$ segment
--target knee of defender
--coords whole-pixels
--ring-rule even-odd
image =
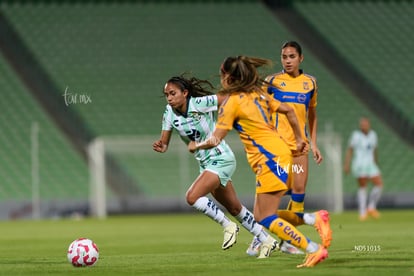
[[[238,216],[236,215],[240,214],[241,210],[242,210],[241,206],[229,206],[231,207],[227,208],[228,212],[233,216]]]
[[[194,205],[194,204],[197,200],[198,198],[191,194],[192,193],[187,192],[186,195],[186,199],[187,203],[191,206]]]

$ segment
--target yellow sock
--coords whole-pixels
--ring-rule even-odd
[[[269,228],[270,231],[276,234],[279,238],[288,242],[295,246],[300,248],[304,250],[306,250],[308,245],[308,239],[298,230],[291,224],[281,218],[276,218],[278,219],[273,220]]]
[[[290,199],[288,207],[291,207],[287,210],[290,210],[294,212],[303,213],[304,211],[304,202],[298,202],[291,200]]]
[[[304,220],[294,212],[289,210],[278,210],[277,214],[278,216],[279,217],[285,220],[295,226],[302,225],[304,224]]]
[[[287,209],[288,210],[292,210],[292,199],[289,200],[286,210]]]

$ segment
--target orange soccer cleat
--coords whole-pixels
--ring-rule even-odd
[[[328,252],[326,248],[325,248],[321,245],[319,245],[319,247],[317,251],[316,252],[307,254],[303,264],[297,265],[297,268],[306,267],[312,267],[321,262],[327,258],[328,258]]]
[[[323,247],[328,248],[330,245],[332,238],[332,232],[329,221],[330,221],[329,215],[328,211],[324,210],[320,210],[320,211],[314,213],[315,215],[315,223],[314,225],[319,234],[320,235]]]

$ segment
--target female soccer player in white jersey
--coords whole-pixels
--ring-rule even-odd
[[[344,168],[345,173],[348,174],[350,171],[351,159],[352,161],[352,173],[357,180],[359,185],[357,196],[359,211],[359,217],[361,221],[367,220],[368,214],[374,218],[379,218],[380,214],[377,210],[377,204],[381,196],[383,183],[380,171],[377,165],[377,135],[375,131],[371,129],[369,118],[361,117],[359,123],[359,130],[355,130],[352,134],[349,140],[349,145],[346,152]],[[370,180],[374,186],[369,194],[368,207],[367,204],[367,185]]]
[[[262,226],[255,221],[252,213],[244,206],[240,202],[235,192],[231,179],[236,167],[236,159],[231,149],[224,140],[215,147],[210,149],[201,149],[194,152],[194,156],[199,163],[200,169],[200,174],[194,181],[186,193],[186,199],[188,204],[220,224],[224,229],[224,240],[221,248],[226,250],[236,243],[239,227],[224,214],[211,199],[207,197],[209,193],[221,204],[251,233],[267,245],[265,250],[260,251],[259,258],[266,258],[278,245],[276,240],[266,232]],[[215,128],[216,120],[216,114],[219,104],[219,97],[210,92],[213,87],[208,81],[195,78],[186,78],[182,76],[170,78],[166,83],[164,89],[164,94],[168,103],[163,116],[161,138],[153,143],[153,150],[162,153],[167,151],[172,132],[174,128],[187,145],[191,141],[200,142],[210,137]]]

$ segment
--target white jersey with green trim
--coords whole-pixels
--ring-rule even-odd
[[[358,166],[365,166],[375,164],[375,155],[374,153],[378,143],[377,133],[373,130],[371,130],[366,134],[359,130],[355,130],[352,134],[349,141],[349,145],[354,151],[353,163]]]
[[[210,96],[196,97],[190,97],[187,104],[187,112],[183,114],[174,109],[168,104],[163,115],[162,130],[170,131],[174,129],[178,132],[182,140],[187,144],[191,141],[202,142],[211,136],[214,131],[216,122],[218,104],[217,95],[208,95]],[[223,154],[234,155],[231,149],[223,139],[220,144],[215,148],[203,150],[204,149],[197,150],[194,154],[196,159],[202,164],[208,162],[212,159]]]

